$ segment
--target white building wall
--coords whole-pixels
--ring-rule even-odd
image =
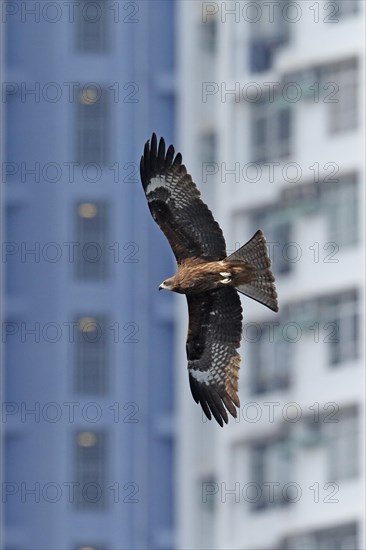
[[[255,229],[251,220],[254,209],[281,203],[283,189],[314,182],[314,163],[319,163],[320,182],[335,169],[337,178],[356,171],[358,178],[359,225],[356,244],[336,250],[334,264],[326,261],[332,248],[322,249],[332,240],[328,227],[326,202],[312,214],[301,212],[302,200],[297,203],[297,214],[292,217],[292,239],[301,252],[301,257],[288,274],[276,276],[281,312],[287,304],[332,294],[337,296],[344,290],[357,288],[360,319],[358,356],[333,368],[329,365],[329,347],[320,331],[318,343],[310,329],[304,326],[300,340],[291,346],[291,382],[287,388],[257,395],[250,392],[251,356],[248,332],[244,331],[240,382],[241,416],[222,429],[205,418],[190,396],[184,346],[187,327],[186,301],[180,296],[177,300],[177,314],[180,326],[177,336],[177,390],[179,406],[178,430],[180,437],[177,459],[178,548],[282,549],[287,537],[309,533],[310,547],[297,539],[298,548],[315,548],[316,532],[356,522],[358,531],[357,542],[349,538],[338,548],[363,548],[364,527],[362,489],[364,482],[362,434],[364,430],[364,354],[363,343],[364,323],[361,305],[364,299],[363,220],[365,163],[363,151],[364,119],[364,3],[359,1],[357,13],[342,17],[326,2],[291,2],[300,15],[287,11],[287,17],[297,20],[289,24],[289,41],[278,49],[269,70],[253,73],[248,64],[253,15],[248,4],[262,10],[260,22],[266,24],[268,3],[182,1],[179,5],[179,94],[178,145],[186,165],[224,231],[228,250],[232,250],[250,238]],[[254,83],[253,89],[266,89],[265,83],[280,83],[290,74],[305,94],[314,83],[310,69],[329,66],[351,57],[358,58],[358,125],[353,129],[333,134],[329,130],[331,107],[321,94],[317,102],[313,97],[292,103],[291,154],[285,159],[273,158],[273,182],[268,167],[259,164],[262,175],[257,181],[244,181],[243,174],[251,160],[252,104],[246,95],[249,83]],[[291,430],[289,439],[294,458],[285,473],[301,492],[297,502],[254,511],[242,495],[248,484],[254,482],[250,464],[250,450],[254,442],[267,442],[283,428]],[[304,418],[315,414],[316,408],[326,413],[332,412],[331,402],[338,411],[358,406],[358,473],[348,479],[330,480],[330,461],[327,439],[310,446],[303,443]],[[208,175],[200,154],[200,138],[208,127],[216,133],[216,175]],[[252,323],[277,322],[281,317],[243,296],[245,331]],[[216,49],[209,54],[202,46],[202,37],[214,16],[216,20]],[[293,175],[290,166],[287,181],[283,176],[289,161],[301,169],[301,178],[295,182],[288,181]],[[268,482],[277,482],[278,473],[273,462],[269,461],[269,477]],[[303,420],[291,423],[288,418],[299,410]],[[299,71],[308,71],[308,80],[299,80]],[[314,243],[319,243],[319,262],[316,258]],[[297,323],[299,319],[290,317],[289,321]],[[267,232],[268,243],[274,237]],[[321,428],[329,429],[321,420]],[[329,76],[324,83],[333,82]],[[261,418],[254,421],[256,412]],[[228,173],[238,167],[237,173]]]

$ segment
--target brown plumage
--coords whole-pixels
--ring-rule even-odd
[[[200,198],[200,194],[182,162],[180,152],[175,156],[172,144],[166,152],[164,138],[160,138],[159,147],[154,133],[151,140],[146,143],[140,166],[141,179],[152,215],[168,239],[177,260],[178,270],[176,274],[162,283],[159,288],[186,294],[189,313],[189,326],[186,346],[188,362],[189,379],[192,395],[196,402],[201,404],[203,411],[210,420],[212,414],[221,426],[228,421],[227,410],[232,416],[237,417],[236,407],[240,407],[238,387],[240,356],[236,350],[240,345],[242,326],[242,310],[238,291],[265,305],[274,311],[278,311],[277,297],[264,235],[260,230],[241,248],[228,257],[222,231],[208,208]]]
[[[165,280],[161,287],[170,290],[180,293],[189,294],[195,294],[216,288],[224,288],[228,285],[236,287],[255,280],[255,274],[249,266],[241,262],[224,260],[213,262],[209,262],[196,258],[189,258],[182,261],[178,266],[178,273],[169,279]]]

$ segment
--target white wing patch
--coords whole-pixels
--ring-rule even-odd
[[[165,187],[165,182],[166,184],[164,177],[159,177],[159,176],[151,179],[151,180],[147,186],[146,189],[146,195],[147,195],[158,188],[163,187]]]
[[[202,371],[198,370],[190,369],[190,372],[194,379],[198,381],[199,382],[203,382],[207,384],[208,384],[212,377],[211,373],[208,371]]]
[[[156,176],[151,179],[145,190],[148,201],[152,200],[151,199],[150,194],[156,190],[160,188],[164,188],[169,190],[169,196],[164,200],[168,204],[174,202],[175,208],[180,209],[184,208],[189,206],[189,196],[183,191],[179,193],[176,190],[171,177],[161,176]]]

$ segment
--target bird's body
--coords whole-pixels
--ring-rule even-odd
[[[198,258],[191,258],[183,261],[178,267],[178,272],[172,277],[162,283],[161,288],[184,294],[195,294],[218,288],[223,288],[229,286],[236,287],[243,283],[249,283],[253,276],[249,267],[240,262],[223,260],[219,261],[203,261]]]
[[[277,297],[264,235],[260,230],[244,245],[227,257],[225,241],[221,230],[208,208],[200,198],[200,194],[183,164],[180,152],[175,156],[172,144],[165,152],[165,141],[161,138],[158,146],[155,133],[150,141],[146,143],[140,166],[141,178],[152,215],[167,237],[177,260],[178,270],[176,274],[163,282],[159,288],[186,294],[189,314],[189,325],[186,345],[190,386],[193,397],[201,406],[209,420],[212,414],[221,426],[228,421],[227,411],[236,418],[239,405],[238,386],[240,356],[236,349],[240,346],[242,328],[242,310],[238,291],[265,305],[274,311],[278,311]]]

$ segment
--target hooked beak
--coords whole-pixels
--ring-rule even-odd
[[[159,287],[159,291],[163,289],[167,290],[171,290],[171,286],[170,285],[165,283],[166,282],[162,282]]]

